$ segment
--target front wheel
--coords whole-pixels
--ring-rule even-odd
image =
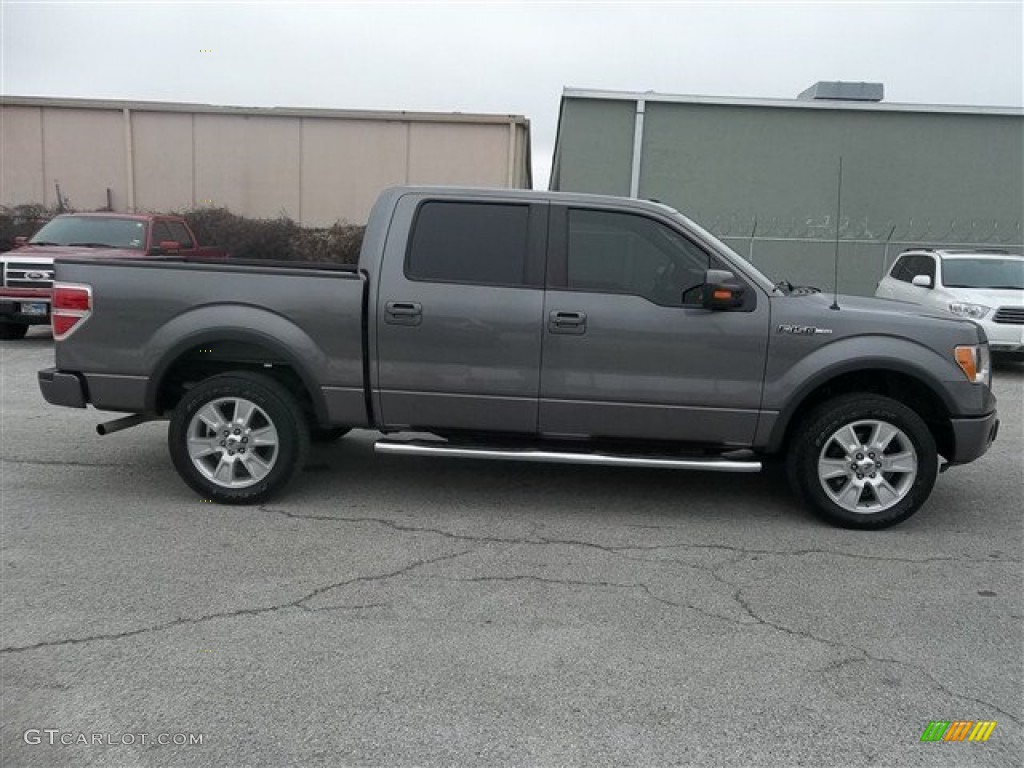
[[[168,442],[173,463],[182,479],[203,497],[220,503],[249,504],[261,502],[285,485],[303,465],[308,451],[308,428],[303,413],[292,395],[275,380],[265,375],[241,371],[208,378],[192,388],[175,408],[169,425]]]
[[[938,458],[934,437],[918,414],[898,401],[882,396],[863,393],[838,397],[817,407],[797,428],[787,461],[789,478],[796,491],[826,520],[842,527],[864,529],[879,529],[894,525],[913,515],[927,499],[934,485],[938,470]]]

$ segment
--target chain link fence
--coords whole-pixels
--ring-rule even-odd
[[[1024,234],[1021,220],[1008,220],[973,218],[934,219],[930,218],[879,221],[841,217],[838,229],[839,253],[839,290],[846,293],[872,295],[878,280],[900,252],[913,248],[942,248],[1000,250],[1016,253],[1024,252]],[[694,216],[695,220],[729,245],[772,278],[833,290],[836,247],[836,220],[834,216],[814,217],[761,217],[733,214],[728,216],[702,218]]]

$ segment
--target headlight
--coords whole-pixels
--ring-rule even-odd
[[[989,313],[990,307],[984,305],[961,302],[953,302],[949,304],[949,310],[955,314],[973,320],[981,320]]]
[[[986,342],[985,344],[966,346],[956,346],[955,351],[955,360],[969,381],[975,384],[991,385],[991,360],[989,346]]]

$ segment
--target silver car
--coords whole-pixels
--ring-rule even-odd
[[[876,297],[898,300],[947,311],[978,323],[986,331],[992,352],[1024,361],[1024,256],[998,251],[921,249],[902,252],[879,283],[876,290]]]

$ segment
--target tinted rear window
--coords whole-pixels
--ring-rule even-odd
[[[491,285],[518,286],[525,284],[529,210],[527,205],[448,202],[434,201],[423,204],[417,213],[406,262],[406,275],[411,279]]]

